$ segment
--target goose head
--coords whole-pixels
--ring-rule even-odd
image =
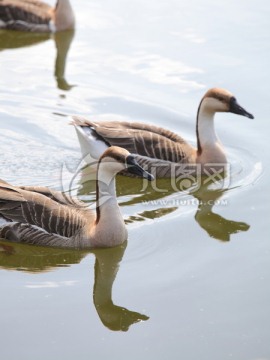
[[[110,174],[111,177],[115,176],[117,173],[123,170],[127,170],[130,173],[146,179],[150,181],[154,179],[152,175],[143,169],[137,162],[134,155],[130,154],[126,149],[115,146],[111,146],[103,153],[99,160],[99,171],[102,171],[104,173]]]
[[[207,113],[212,114],[216,112],[229,112],[247,117],[251,119],[255,119],[253,115],[245,110],[242,106],[240,106],[233,94],[228,91],[224,89],[218,88],[213,88],[208,90],[202,99],[199,109],[200,109]]]

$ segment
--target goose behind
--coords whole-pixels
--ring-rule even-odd
[[[69,0],[57,0],[55,8],[53,8],[44,2],[36,0],[0,0],[0,29],[4,29],[34,32],[54,32],[74,29],[75,25],[75,17]]]
[[[0,180],[0,215],[6,219],[14,222],[0,228],[0,237],[15,242],[21,242],[38,245],[81,249],[86,248],[111,247],[123,243],[127,238],[127,231],[117,202],[115,188],[115,175],[124,169],[149,180],[154,178],[141,168],[136,162],[133,156],[127,150],[117,147],[111,147],[101,156],[98,164],[96,185],[97,189],[96,200],[96,211],[86,208],[84,203],[79,201],[60,192],[51,190],[45,187],[13,186]],[[35,237],[33,233],[33,224],[35,228]]]
[[[83,154],[84,155],[90,154],[95,160],[107,147],[116,145],[125,148],[131,152],[138,155],[135,159],[148,171],[155,170],[154,177],[177,177],[183,170],[183,164],[199,164],[197,172],[200,170],[203,174],[205,167],[209,164],[227,164],[227,158],[222,144],[215,131],[214,124],[214,117],[216,112],[229,112],[247,117],[253,119],[253,115],[249,113],[242,107],[238,103],[236,99],[229,91],[218,88],[214,88],[207,91],[200,102],[197,113],[196,129],[197,145],[197,149],[192,146],[188,143],[180,136],[169,130],[153,125],[135,122],[90,121],[82,117],[77,116],[73,117],[73,125],[75,126]]]

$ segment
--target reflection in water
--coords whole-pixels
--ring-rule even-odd
[[[229,241],[231,235],[242,231],[247,231],[250,227],[247,223],[229,220],[217,214],[212,211],[213,206],[221,199],[226,190],[210,190],[202,188],[192,195],[198,200],[198,207],[197,211],[195,215],[195,219],[200,226],[208,233],[210,237],[223,241]]]
[[[123,307],[119,307],[112,302],[112,286],[118,271],[120,262],[126,249],[127,242],[116,248],[100,249],[92,250],[96,257],[95,268],[95,282],[93,298],[95,306],[101,321],[107,327],[112,330],[116,330],[127,331],[132,324],[141,321],[150,319],[146,316],[136,312],[131,311]]]
[[[0,268],[10,270],[16,270],[36,273],[49,271],[59,267],[64,267],[73,264],[77,264],[89,253],[85,251],[76,251],[45,247],[37,247],[35,246],[17,243],[11,243],[5,240],[0,240]]]
[[[195,214],[195,220],[208,234],[212,238],[223,241],[229,241],[232,234],[248,230],[250,226],[243,222],[229,220],[213,212],[213,207],[219,204],[224,194],[229,190],[226,186],[226,181],[217,182],[206,179],[205,183],[201,180],[200,186],[196,186],[196,181],[190,182],[184,193],[176,189],[175,183],[172,184],[171,179],[157,179],[152,183],[142,183],[142,179],[133,178],[129,178],[119,175],[117,177],[117,195],[120,206],[130,206],[142,203],[146,204],[147,210],[141,212],[141,207],[136,215],[131,215],[124,221],[127,223],[142,221],[146,219],[155,219],[169,214],[185,206],[189,201],[197,206],[197,210]],[[77,195],[85,200],[88,200],[83,196],[87,194],[95,194],[95,174],[89,166],[85,166],[79,175],[80,179],[79,181],[81,185]],[[183,185],[188,183],[184,181],[178,187],[183,190]]]
[[[119,265],[126,249],[127,242],[117,247],[109,249],[103,249],[88,251],[69,250],[36,246],[17,243],[15,244],[0,240],[0,268],[8,270],[13,270],[37,273],[51,271],[59,267],[66,267],[72,264],[78,264],[86,256],[91,253],[95,255],[96,259],[95,266],[95,279],[93,295],[94,305],[102,323],[111,330],[116,330],[127,331],[130,325],[143,320],[147,320],[149,318],[142,314],[128,310],[126,308],[115,305],[112,300],[112,287],[119,269]]]
[[[18,32],[7,30],[0,30],[0,50],[10,49],[14,49],[24,47],[35,45],[50,39],[51,37],[52,36],[48,33],[38,33]]]
[[[74,37],[75,31],[73,30],[58,32],[52,35],[50,34],[45,34],[22,32],[16,31],[0,30],[0,50],[21,48],[22,47],[26,47],[38,44],[48,40],[52,38],[54,39],[57,53],[56,56],[54,74],[57,84],[58,88],[62,90],[70,90],[74,85],[69,85],[65,78],[65,71],[67,55],[72,42]]]
[[[58,88],[62,90],[69,90],[76,85],[71,85],[66,81],[65,76],[65,71],[67,55],[72,42],[74,37],[75,31],[73,30],[68,30],[70,31],[55,32],[54,37],[57,53],[55,64],[55,70],[54,75],[57,82]]]

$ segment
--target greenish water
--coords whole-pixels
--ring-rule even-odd
[[[0,178],[15,184],[39,184],[72,191],[88,202],[93,202],[95,193],[86,168],[75,176],[80,159],[80,151],[74,128],[68,125],[72,114],[87,115],[91,119],[138,120],[169,128],[195,144],[195,118],[198,104],[206,89],[215,86],[223,87],[233,92],[241,104],[256,117],[254,121],[231,114],[217,114],[216,127],[230,159],[231,171],[221,187],[203,186],[190,192],[177,191],[170,180],[162,180],[145,188],[140,180],[117,177],[118,199],[128,228],[129,238],[127,244],[114,249],[82,252],[0,243],[0,284],[1,302],[0,357],[7,360],[20,359],[24,360],[56,358],[65,359],[161,359],[212,359],[263,360],[270,359],[269,333],[270,265],[269,224],[269,131],[269,5],[267,1],[224,2],[190,0],[181,2],[172,0],[115,2],[99,1],[83,2],[79,0],[74,5],[77,21],[77,31],[50,37],[0,31]]]

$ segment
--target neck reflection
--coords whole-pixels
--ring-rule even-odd
[[[223,241],[227,241],[231,240],[232,235],[249,230],[250,226],[244,222],[229,219],[213,211],[215,207],[217,211],[227,204],[224,197],[229,189],[225,186],[221,188],[217,187],[215,181],[206,181],[205,185],[202,182],[196,191],[187,189],[186,195],[181,191],[177,192],[175,184],[172,187],[171,179],[158,179],[154,188],[152,183],[147,184],[147,188],[142,192],[142,183],[139,179],[127,178],[123,176],[117,176],[117,190],[118,200],[120,207],[145,203],[144,206],[140,206],[138,213],[130,215],[128,219],[126,219],[126,223],[130,223],[150,219],[154,219],[169,215],[171,213],[183,209],[185,200],[198,207],[194,216],[195,220],[204,231],[206,231],[211,238]],[[88,181],[80,190],[81,195],[85,190],[89,191],[90,186]],[[127,179],[129,186],[126,185]]]
[[[49,33],[38,33],[24,32],[5,30],[0,30],[0,51],[3,50],[13,49],[32,46],[37,45],[53,38],[55,43],[56,51],[56,56],[54,70],[54,76],[56,80],[57,86],[59,89],[67,91],[71,89],[77,85],[70,85],[66,79],[65,74],[66,65],[68,53],[74,37],[75,32],[76,31],[72,30],[57,32],[53,35]],[[39,69],[42,71],[42,68]]]
[[[93,300],[95,308],[102,323],[109,329],[115,331],[127,331],[131,325],[141,321],[147,321],[149,317],[121,306],[115,305],[112,299],[112,289],[128,242],[126,242],[120,246],[112,248],[87,251],[74,250],[59,248],[53,248],[29,245],[20,243],[19,234],[17,237],[17,244],[0,239],[0,269],[29,272],[32,273],[41,273],[55,270],[59,267],[67,267],[74,264],[79,264],[81,260],[90,254],[94,254],[96,258],[95,265],[95,277],[93,293]],[[37,229],[33,229],[33,236],[38,236]],[[7,226],[12,226],[11,224],[5,225],[5,231],[7,231]],[[31,243],[35,244],[35,239],[31,238]],[[22,240],[29,242],[30,238]],[[27,236],[31,237],[30,232]]]
[[[113,303],[112,296],[112,288],[119,269],[120,263],[124,254],[127,245],[127,241],[123,244],[115,248],[101,249],[95,250],[92,252],[96,255],[95,270],[95,282],[93,296],[94,304],[101,321],[108,329],[116,331],[127,331],[132,324],[142,321],[146,321],[150,318],[148,316],[129,310],[124,307],[118,306]]]
[[[69,31],[64,31],[56,32],[54,35],[54,39],[57,52],[55,63],[55,68],[54,75],[59,89],[67,91],[73,88],[76,85],[70,85],[67,81],[65,77],[65,73],[67,57],[70,47],[74,37],[75,31],[73,30],[67,30]]]
[[[218,204],[222,204],[221,200],[223,195],[225,194],[227,190],[217,190],[201,189],[192,195],[198,200],[198,208],[195,215],[195,219],[202,229],[206,231],[210,237],[218,240],[225,241],[230,241],[232,235],[241,232],[248,231],[250,227],[247,223],[238,221],[230,220],[214,212],[213,211],[213,207]],[[226,203],[224,200],[224,206]]]

